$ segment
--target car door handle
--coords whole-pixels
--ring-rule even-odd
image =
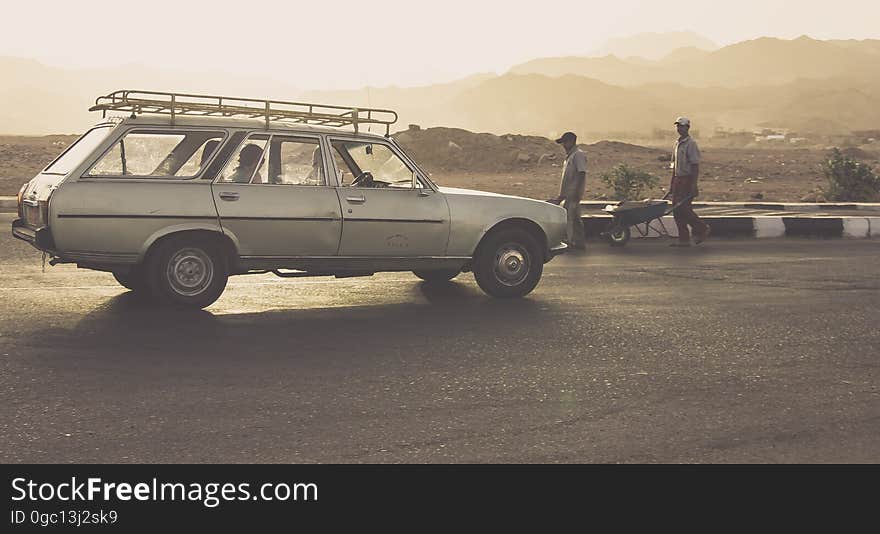
[[[347,196],[346,199],[348,202],[359,203],[364,203],[366,200],[365,196],[361,195],[362,196]]]
[[[224,200],[225,201],[237,201],[239,198],[239,193],[235,192],[220,192],[219,195],[220,199]]]

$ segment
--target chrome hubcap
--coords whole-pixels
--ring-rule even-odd
[[[530,257],[528,251],[520,245],[515,243],[508,243],[499,248],[496,254],[494,268],[496,279],[501,283],[507,286],[515,286],[521,283],[528,275],[530,268]]]
[[[194,296],[200,294],[209,286],[213,279],[213,263],[209,255],[203,250],[196,248],[184,248],[174,254],[168,263],[166,275],[172,289],[177,293],[184,296]]]

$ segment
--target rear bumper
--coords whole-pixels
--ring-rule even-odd
[[[24,241],[41,251],[54,254],[55,248],[54,240],[49,227],[43,227],[35,230],[27,227],[24,221],[20,219],[15,219],[12,223],[12,235],[16,238]]]

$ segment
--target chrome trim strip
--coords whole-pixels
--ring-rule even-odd
[[[217,220],[217,215],[206,215],[202,216],[194,215],[150,215],[128,214],[58,214],[57,218],[77,218],[100,219],[118,219],[122,218],[131,219],[203,219]]]
[[[340,221],[343,219],[332,217],[273,217],[269,216],[265,217],[228,216],[227,216],[221,217],[221,221],[236,220],[246,220],[269,221],[322,221],[327,222]]]
[[[356,218],[348,218],[344,217],[343,222],[373,222],[396,223],[421,223],[442,224],[446,222],[445,220],[423,219],[425,220],[415,219],[400,219]]]

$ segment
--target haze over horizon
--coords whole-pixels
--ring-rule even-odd
[[[743,0],[735,4],[715,0],[673,10],[666,4],[621,0],[612,4],[594,1],[554,6],[531,2],[490,0],[479,2],[451,0],[440,5],[384,0],[369,3],[339,0],[331,11],[317,3],[293,3],[274,0],[247,7],[227,1],[187,2],[156,0],[146,6],[83,0],[76,3],[57,1],[16,5],[12,21],[0,35],[0,55],[27,58],[52,66],[76,69],[126,66],[179,72],[212,73],[265,78],[305,90],[330,90],[390,86],[415,86],[442,83],[483,72],[502,73],[519,63],[540,57],[600,55],[614,39],[645,33],[692,32],[721,46],[760,37],[794,38],[804,34],[817,39],[880,39],[880,3],[863,0],[839,0],[831,17],[826,2],[804,1],[794,7],[784,0]]]

